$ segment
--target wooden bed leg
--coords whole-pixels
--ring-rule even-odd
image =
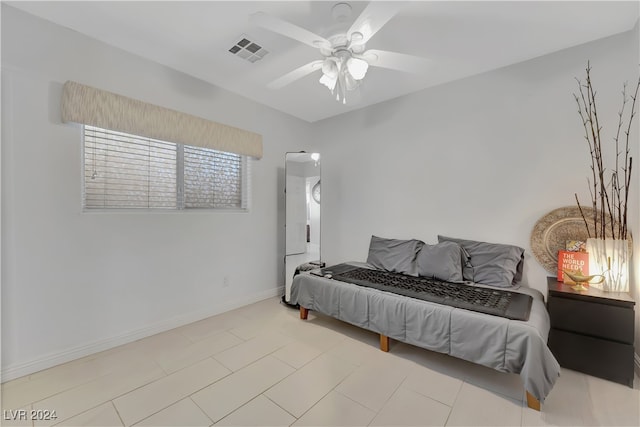
[[[380,334],[380,349],[384,352],[388,352],[389,350],[389,337],[388,337],[384,335]]]
[[[300,307],[300,319],[305,320],[308,318],[308,314],[309,310],[308,309],[301,306]]]
[[[537,399],[527,391],[526,390],[527,405],[528,407],[537,411],[540,411],[541,405],[539,400]]]

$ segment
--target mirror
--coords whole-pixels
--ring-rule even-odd
[[[296,268],[308,263],[320,264],[320,216],[321,186],[320,155],[316,153],[308,153],[304,152],[294,153],[288,152],[285,158],[285,286],[285,302],[289,302],[291,285]]]

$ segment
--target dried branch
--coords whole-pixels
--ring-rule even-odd
[[[631,96],[632,102],[631,110],[628,122],[628,126],[626,131],[625,152],[625,163],[626,167],[623,169],[625,173],[625,187],[623,208],[624,208],[622,225],[623,224],[622,234],[621,238],[627,239],[628,230],[627,225],[627,217],[628,203],[629,189],[631,181],[632,163],[632,158],[630,155],[629,141],[632,123],[636,113],[635,109],[639,91],[640,89],[640,78],[639,78],[633,95]]]
[[[625,127],[624,113],[628,102],[626,82],[623,86],[622,97],[622,105],[618,115],[618,123],[616,132],[614,137],[615,147],[614,169],[609,174],[605,166],[605,159],[603,154],[601,134],[602,128],[599,123],[596,101],[596,94],[591,79],[591,67],[588,61],[586,71],[586,80],[584,85],[577,77],[579,96],[574,93],[574,98],[578,106],[578,110],[583,126],[591,157],[591,181],[587,178],[593,210],[594,237],[604,238],[608,234],[615,239],[628,239],[628,229],[627,225],[628,213],[629,188],[631,183],[632,161],[630,154],[629,142],[632,125],[636,112],[636,103],[640,87],[640,78],[637,84],[634,93],[631,97],[631,110],[625,132],[625,149],[620,151],[620,133]],[[575,197],[589,237],[591,233],[587,220],[576,193]],[[624,153],[624,158],[622,164],[620,158]],[[607,228],[607,219],[610,225]]]
[[[623,200],[620,189],[620,177],[617,172],[620,167],[619,161],[620,157],[619,138],[621,129],[622,129],[624,121],[624,113],[627,102],[626,89],[627,85],[625,81],[623,85],[622,96],[622,106],[618,114],[618,125],[614,139],[615,143],[615,171],[612,177],[612,195],[616,216],[618,223],[618,235],[620,236],[624,235],[623,230],[622,221],[623,205],[622,207]],[[625,160],[625,167],[627,163]]]
[[[597,189],[596,162],[596,150],[595,145],[590,137],[590,131],[589,127],[591,111],[589,108],[588,117],[585,117],[586,111],[590,104],[586,101],[583,89],[584,86],[580,80],[576,78],[580,94],[580,98],[574,94],[574,97],[578,106],[578,112],[582,120],[585,133],[585,138],[588,143],[591,156],[591,168],[593,181],[593,190],[590,189],[593,212],[593,219],[595,228],[594,231],[594,237],[598,238],[598,230],[597,226],[598,222],[598,213],[596,197],[598,187]]]
[[[589,226],[584,213],[581,206],[578,198],[577,193],[574,193],[575,197],[579,210],[584,222],[588,237],[591,238],[591,234],[589,228]]]
[[[623,206],[624,208],[622,224],[622,230],[621,239],[627,240],[628,236],[628,230],[627,223],[628,215],[627,217],[628,207],[628,201],[629,189],[631,180],[632,164],[632,157],[628,157],[628,166],[626,170],[628,170],[627,176],[625,180],[625,198]]]

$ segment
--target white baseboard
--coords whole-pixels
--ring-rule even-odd
[[[284,294],[284,285],[276,288],[263,291],[221,304],[202,311],[196,312],[174,317],[143,328],[127,332],[120,335],[88,343],[61,351],[51,353],[30,361],[14,364],[4,367],[0,371],[0,382],[5,382],[46,369],[64,363],[125,344],[216,315],[266,299]]]

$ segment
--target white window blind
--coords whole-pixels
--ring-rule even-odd
[[[84,208],[89,209],[186,209],[197,208],[220,209],[246,209],[248,204],[248,156],[205,148],[172,143],[99,128],[86,125],[84,131]]]

